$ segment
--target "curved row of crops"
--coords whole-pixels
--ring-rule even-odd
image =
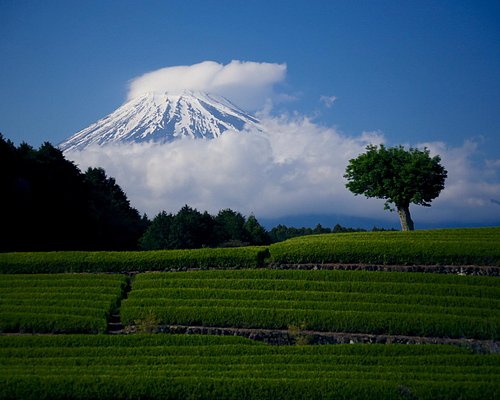
[[[60,335],[40,337],[12,337],[0,336],[0,398],[47,399],[89,398],[112,399],[146,398],[151,399],[181,398],[198,399],[282,399],[325,398],[401,399],[408,398],[431,399],[494,399],[499,390],[500,355],[483,355],[473,354],[462,348],[438,345],[407,346],[403,345],[334,345],[312,346],[270,346],[237,337],[157,335],[107,336]]]
[[[108,316],[116,308],[120,301],[126,284],[126,277],[121,275],[99,274],[55,274],[17,275],[0,274],[0,332],[66,333],[77,332],[106,332]]]
[[[255,247],[149,251],[113,252],[92,252],[0,253],[0,273],[51,273],[74,272],[136,272],[174,270],[183,270],[191,268],[208,269],[227,269],[260,268],[270,263],[274,265],[290,264],[361,263],[380,265],[475,265],[500,266],[500,227],[492,228],[444,229],[409,232],[387,232],[343,233],[305,236],[292,239],[266,247]]]
[[[449,337],[457,338],[496,339],[500,338],[500,281],[493,277],[470,277],[450,275],[348,271],[235,270],[231,271],[196,271],[177,273],[162,273],[140,274],[135,277],[129,297],[122,303],[121,312],[122,321],[127,324],[139,324],[146,318],[153,318],[159,325],[196,325],[226,327],[284,329],[293,325],[308,330]]]
[[[183,250],[133,251],[101,251],[97,252],[81,251],[47,252],[0,253],[0,273],[52,273],[85,272],[136,272],[170,270],[182,270],[188,268],[198,268],[203,269],[216,268],[223,269],[246,268],[256,268],[264,266],[264,261],[269,255],[268,248],[254,246],[252,247],[187,249]]]
[[[496,227],[486,228],[451,229],[422,230],[410,232],[373,232],[330,234],[304,236],[277,243],[270,246],[271,262],[277,264],[338,263],[363,263],[384,265],[388,264],[459,265],[483,265],[500,266],[500,228]]]

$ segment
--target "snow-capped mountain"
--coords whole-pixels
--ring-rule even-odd
[[[129,101],[110,114],[88,127],[76,133],[59,145],[62,151],[81,150],[91,145],[103,145],[111,143],[150,142],[165,143],[182,137],[211,139],[219,136],[228,130],[242,131],[246,127],[262,130],[257,119],[243,111],[223,97],[201,92],[184,91],[183,93],[175,95],[167,93],[162,94],[148,93]]]

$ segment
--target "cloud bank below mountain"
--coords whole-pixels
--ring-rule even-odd
[[[364,151],[367,144],[385,143],[385,137],[379,132],[364,133],[355,137],[343,135],[333,128],[323,127],[302,116],[270,117],[261,119],[268,132],[227,132],[215,140],[179,140],[164,144],[133,144],[92,147],[80,152],[65,153],[83,169],[89,166],[101,166],[122,186],[134,207],[153,216],[160,211],[176,212],[185,204],[214,213],[223,208],[231,208],[247,215],[253,213],[260,218],[278,218],[282,216],[314,214],[331,215],[344,215],[390,221],[398,227],[398,215],[383,210],[383,201],[355,196],[346,189],[343,175],[348,161]],[[468,141],[460,147],[450,147],[442,142],[417,144],[429,148],[432,155],[439,154],[448,173],[445,189],[429,208],[412,206],[411,210],[417,226],[421,223],[437,225],[442,224],[490,224],[494,221],[500,221],[500,207],[490,200],[499,197],[500,185],[493,179],[498,172],[498,163],[490,162],[476,167],[472,160],[479,151],[478,145]]]

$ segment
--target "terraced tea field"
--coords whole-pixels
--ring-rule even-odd
[[[0,253],[0,399],[332,399],[496,399],[500,397],[500,277],[500,228],[429,231],[338,234],[303,237],[266,247],[142,252],[92,252]],[[269,332],[292,337],[297,345],[277,346],[236,336],[152,334],[106,335],[110,315],[119,311],[128,332],[153,330],[216,333]],[[455,346],[430,344],[412,345],[383,344],[311,345],[310,337],[328,338],[337,335],[343,339],[362,336],[409,341],[404,343],[451,343]],[[375,267],[394,271],[401,267],[419,265],[438,273],[317,270],[330,262],[330,267]],[[489,276],[456,275],[462,272]]]
[[[85,332],[94,333],[106,331],[109,315],[118,305],[126,285],[126,277],[122,275],[86,274],[44,274],[26,275],[20,274],[14,275],[0,274],[0,332],[64,333]]]
[[[0,399],[47,399],[237,399],[328,399],[332,398],[347,399],[493,399],[500,391],[500,354],[481,355],[474,354],[463,348],[439,345],[333,345],[311,346],[271,346],[239,337],[156,335],[93,336],[60,335],[41,337],[0,337]]]
[[[304,329],[331,332],[342,332],[485,339],[498,339],[500,335],[500,280],[494,277],[468,277],[452,275],[345,271],[242,270],[238,271],[194,271],[178,273],[158,273],[140,274],[135,277],[130,295],[122,304],[121,310],[122,320],[126,325],[153,316],[162,325],[196,325],[222,327],[285,329],[290,326],[300,326]]]
[[[490,228],[421,230],[408,232],[365,232],[328,234],[305,236],[290,239],[270,246],[271,260],[273,264],[284,264],[361,263],[385,265],[479,265],[500,266],[500,228],[495,226]]]

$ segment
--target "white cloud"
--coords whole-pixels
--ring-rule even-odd
[[[263,123],[269,133],[255,132],[240,133],[228,132],[215,140],[179,140],[164,144],[137,144],[111,145],[66,153],[67,157],[75,161],[83,171],[89,166],[100,166],[122,186],[134,206],[152,216],[161,210],[175,212],[185,204],[212,212],[228,207],[246,214],[253,213],[261,217],[270,217],[301,213],[321,212],[328,213],[346,212],[356,213],[358,208],[364,208],[363,214],[368,216],[370,211],[383,215],[382,207],[376,202],[367,204],[363,199],[355,198],[345,189],[342,176],[348,160],[363,151],[368,143],[381,143],[385,139],[378,133],[366,133],[356,137],[343,136],[334,129],[321,127],[304,117],[267,118]]]
[[[273,89],[275,85],[284,80],[286,73],[286,64],[248,62],[234,60],[225,65],[210,61],[205,61],[194,65],[167,67],[146,73],[131,80],[128,95],[129,100],[148,92],[162,92],[178,93],[184,90],[204,91],[225,96],[243,109],[254,110],[261,108],[265,103],[267,99],[275,97]]]
[[[328,96],[322,95],[321,97],[320,95],[320,100],[326,108],[331,108],[333,104],[337,99],[337,97],[335,96]]]
[[[344,173],[348,160],[363,152],[368,143],[379,144],[385,141],[383,135],[378,132],[366,133],[353,137],[343,135],[334,129],[315,125],[309,118],[283,116],[275,118],[268,117],[263,122],[269,133],[253,132],[242,133],[227,132],[216,140],[180,140],[165,144],[144,144],[110,145],[65,154],[83,169],[89,166],[102,166],[109,175],[114,177],[127,194],[133,206],[151,216],[162,210],[175,213],[185,204],[214,213],[224,208],[231,208],[247,215],[253,212],[258,217],[276,217],[288,215],[333,214],[382,219],[398,224],[397,215],[383,210],[383,201],[353,195],[345,187]],[[490,199],[500,199],[500,184],[485,179],[491,171],[474,167],[470,160],[478,150],[476,144],[467,141],[463,146],[455,148],[439,142],[418,145],[428,147],[432,154],[440,154],[448,173],[445,189],[429,208],[412,206],[411,210],[418,229],[419,223],[437,224],[442,223],[486,223],[500,220],[500,207]]]
[[[147,73],[131,81],[129,98],[151,91],[165,91],[174,92],[186,89],[207,91],[225,96],[243,108],[264,109],[259,115],[266,132],[227,132],[215,140],[179,140],[164,144],[135,144],[111,145],[66,153],[83,170],[90,166],[102,166],[109,176],[113,176],[125,191],[134,207],[153,216],[160,211],[177,212],[184,204],[214,213],[224,208],[231,208],[247,215],[253,213],[260,218],[274,218],[282,216],[315,214],[324,215],[332,214],[371,218],[390,221],[397,227],[398,221],[397,214],[384,211],[383,200],[355,196],[346,189],[343,175],[348,161],[364,151],[368,144],[380,144],[386,142],[381,132],[366,132],[356,136],[347,136],[333,128],[321,126],[299,114],[270,117],[264,106],[271,107],[273,102],[283,96],[273,92],[273,86],[285,79],[286,64],[278,64],[232,61],[226,65],[206,61],[192,66],[170,67]],[[439,154],[448,173],[445,189],[429,208],[412,206],[411,211],[418,229],[420,223],[435,224],[489,223],[500,221],[500,208],[494,201],[500,201],[500,184],[498,178],[499,160],[487,160],[479,167],[472,161],[480,152],[476,142],[468,141],[459,147],[451,147],[442,142],[422,143],[418,147],[428,147],[432,154]],[[335,97],[322,96],[321,100],[327,107],[333,104]]]
[[[416,219],[421,218],[426,221],[439,223],[445,221],[454,221],[458,223],[498,223],[500,219],[500,211],[490,199],[500,199],[500,184],[496,178],[495,166],[486,161],[478,165],[473,161],[476,155],[481,152],[479,144],[470,140],[466,140],[461,147],[451,147],[444,142],[422,143],[417,147],[427,147],[433,155],[440,155],[442,162],[448,173],[444,189],[438,198],[433,201],[431,208],[414,207]]]

